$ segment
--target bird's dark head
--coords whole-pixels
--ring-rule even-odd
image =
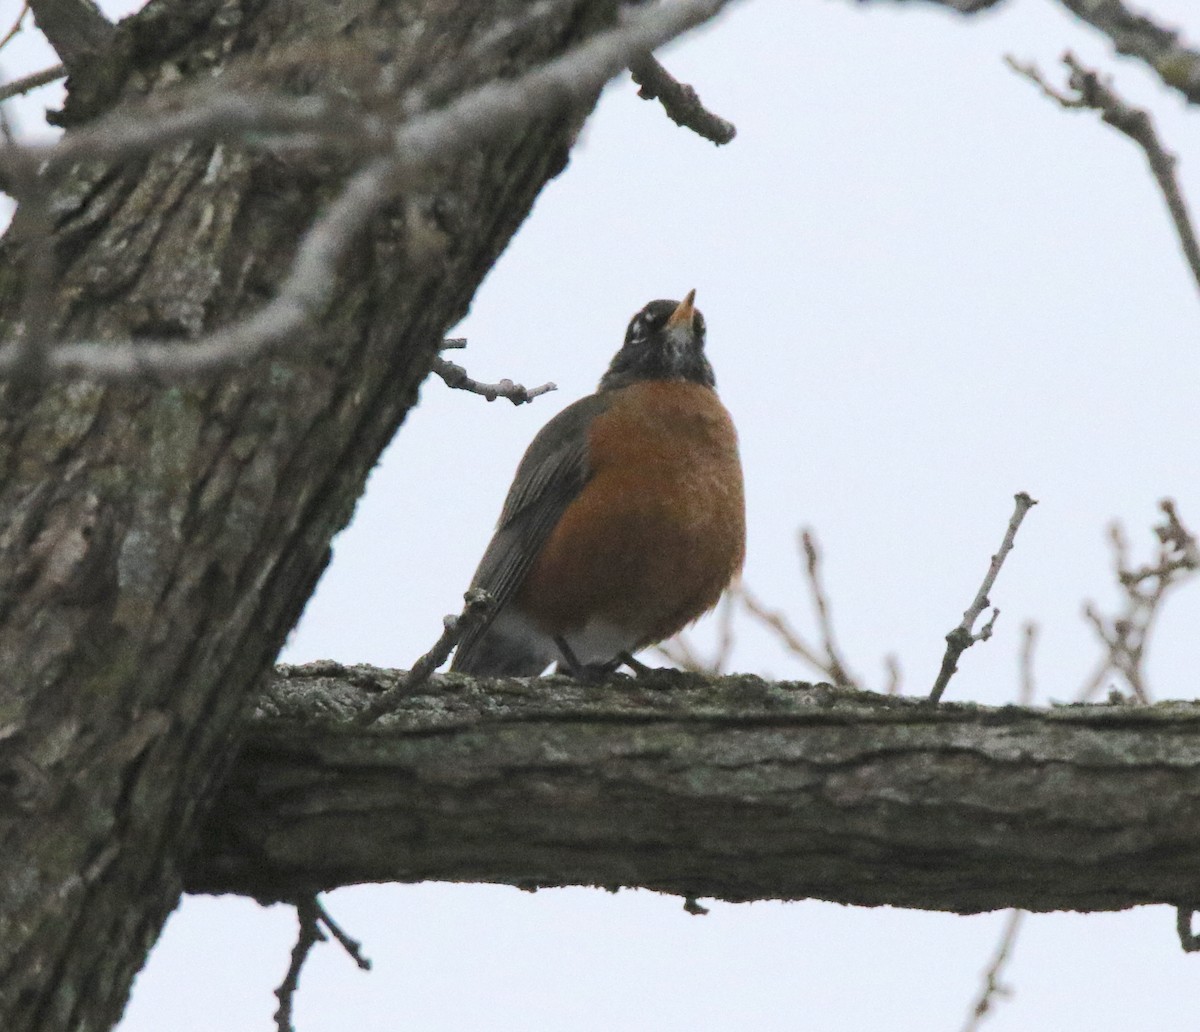
[[[695,290],[691,290],[682,301],[656,300],[649,302],[630,321],[622,348],[615,356],[600,383],[600,390],[616,389],[640,380],[688,380],[711,388],[715,386],[715,378],[710,364],[704,354],[705,324],[702,313],[693,306]]]

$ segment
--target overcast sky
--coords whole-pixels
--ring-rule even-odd
[[[1117,601],[1105,528],[1121,519],[1139,557],[1150,558],[1159,498],[1174,496],[1184,518],[1199,528],[1200,299],[1140,151],[1089,113],[1063,113],[1002,65],[1004,53],[1038,60],[1052,77],[1063,48],[1111,72],[1125,97],[1151,106],[1192,198],[1200,204],[1200,117],[1049,0],[1022,0],[968,21],[935,9],[828,1],[750,0],[659,56],[739,129],[735,143],[720,149],[676,127],[623,80],[608,89],[561,178],[550,184],[455,333],[471,341],[460,359],[477,378],[559,383],[559,392],[517,409],[430,383],[383,461],[283,657],[405,666],[437,637],[442,615],[457,610],[525,444],[553,412],[591,390],[643,302],[696,289],[720,391],[740,430],[749,502],[748,586],[807,629],[813,626],[794,545],[798,526],[816,529],[840,638],[853,668],[878,688],[886,652],[899,655],[908,691],[928,691],[950,629],[971,600],[1021,489],[1038,498],[991,598],[1003,609],[993,640],[967,653],[947,697],[1001,703],[1015,699],[1021,622],[1039,623],[1038,702],[1072,699],[1100,653],[1080,610],[1086,598],[1110,613]],[[715,905],[707,918],[685,915],[680,900],[647,893],[428,885],[368,887],[331,893],[326,903],[376,963],[364,976],[334,947],[317,948],[303,974],[297,1030],[538,1030],[955,1030],[961,1027],[1004,920],[1002,913],[968,918],[816,903]],[[1028,918],[1006,979],[1017,991],[987,1024],[990,1030],[1192,1028],[1200,999],[1200,957],[1181,954],[1167,907],[1107,915],[1051,915]],[[137,983],[121,1032],[267,1030],[295,931],[291,912],[234,899],[185,900]],[[1158,697],[1196,697],[1200,655],[1200,584],[1168,604],[1148,664]],[[742,622],[733,667],[780,677],[809,676],[762,631]],[[10,78],[53,62],[29,31],[2,55]],[[1196,0],[1153,0],[1152,12],[1200,42]],[[34,134],[56,89],[41,90],[19,107],[21,129]]]

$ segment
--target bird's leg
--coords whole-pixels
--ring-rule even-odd
[[[619,654],[618,658],[619,664],[623,664],[633,670],[637,677],[644,677],[651,673],[653,669],[635,658],[632,653],[627,651]]]
[[[563,635],[558,635],[553,639],[562,657],[559,666],[565,666],[570,676],[579,680],[594,679],[589,677],[588,668],[582,665]]]
[[[564,636],[555,636],[553,640],[558,648],[562,657],[558,665],[558,672],[562,672],[564,668],[568,675],[579,681],[595,683],[603,680],[614,672],[626,660],[624,655],[608,663],[585,664],[580,661]],[[635,668],[650,669],[635,661]]]

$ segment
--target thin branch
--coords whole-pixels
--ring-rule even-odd
[[[693,86],[678,81],[650,53],[633,60],[629,65],[632,79],[639,87],[638,96],[646,100],[658,100],[669,118],[677,125],[690,129],[702,137],[718,145],[728,144],[736,136],[736,126],[705,108]]]
[[[902,691],[902,672],[899,659],[894,653],[888,653],[883,660],[887,677],[884,692],[889,695],[900,695]]]
[[[719,675],[726,671],[736,641],[733,625],[736,608],[736,585],[724,594],[717,614],[717,626],[718,640],[712,663],[713,672]]]
[[[23,30],[24,22],[30,11],[30,7],[29,0],[24,0],[18,15],[9,29],[0,40],[0,51],[14,38]]]
[[[743,584],[739,588],[739,596],[744,606],[750,614],[774,633],[786,649],[826,676],[830,677],[826,661],[815,646],[809,644],[787,620],[786,616],[780,611],[770,609]]]
[[[1084,605],[1084,615],[1103,645],[1104,653],[1094,672],[1084,683],[1077,696],[1080,701],[1090,700],[1114,673],[1123,680],[1130,693],[1140,702],[1150,702],[1151,696],[1145,670],[1147,653],[1152,630],[1166,598],[1171,591],[1193,577],[1200,568],[1200,543],[1182,522],[1172,500],[1165,499],[1159,503],[1164,520],[1152,529],[1159,543],[1154,562],[1138,567],[1131,566],[1129,545],[1119,524],[1114,524],[1109,531],[1113,554],[1114,574],[1123,595],[1122,611],[1110,618],[1103,616],[1090,601]]]
[[[1187,907],[1179,906],[1176,911],[1176,928],[1180,944],[1185,953],[1200,952],[1200,936],[1193,932],[1193,918],[1196,911],[1193,907]]]
[[[694,673],[708,673],[709,660],[699,655],[686,632],[681,632],[673,637],[654,646],[654,651],[664,658],[677,669]]]
[[[277,1032],[294,1032],[292,1018],[294,997],[298,987],[300,972],[309,953],[314,945],[325,938],[319,927],[315,896],[296,901],[295,905],[299,927],[296,943],[291,952],[289,967],[283,980],[275,992],[279,1005],[274,1015]]]
[[[425,684],[436,669],[446,661],[457,644],[488,618],[493,606],[493,599],[486,591],[472,588],[464,594],[464,608],[458,616],[447,615],[443,621],[443,632],[432,648],[417,660],[401,682],[377,697],[357,718],[360,725],[369,726],[394,708],[397,702],[414,694]]]
[[[1192,104],[1200,104],[1200,52],[1181,43],[1179,32],[1159,25],[1146,16],[1134,13],[1120,0],[1060,0],[1061,4],[1081,19],[1107,35],[1118,53],[1138,58],[1156,72],[1165,84],[1177,90]]]
[[[982,990],[963,1028],[963,1032],[977,1032],[985,1017],[993,1008],[998,999],[1011,996],[1012,989],[1000,981],[1001,974],[1011,955],[1024,913],[1021,909],[1014,909],[1009,911],[996,951],[989,966],[985,972]]]
[[[497,383],[485,383],[472,379],[463,367],[438,356],[433,361],[432,370],[451,388],[465,391],[482,396],[490,403],[498,398],[504,398],[516,405],[527,403],[544,394],[557,390],[556,383],[548,382],[532,389],[504,378]]]
[[[292,341],[321,316],[331,294],[339,261],[375,212],[399,191],[419,181],[427,169],[463,149],[475,146],[538,116],[562,111],[589,99],[630,61],[709,19],[731,0],[683,0],[672,5],[647,7],[625,18],[618,28],[599,34],[562,56],[514,80],[494,81],[389,130],[388,153],[371,161],[349,181],[342,193],[303,238],[294,264],[275,299],[246,319],[194,340],[98,341],[57,345],[45,355],[47,369],[105,379],[205,373],[251,359],[284,341]],[[189,137],[226,132],[210,107],[143,119],[139,125],[126,127],[125,144],[138,140],[147,148],[169,142],[160,131],[164,124]],[[97,136],[93,128],[89,146],[81,148],[75,133],[48,149],[56,160],[75,150],[75,158],[130,154],[112,137]],[[0,370],[9,370],[23,357],[19,344],[11,343],[0,348]],[[297,111],[297,105],[275,100],[272,110]],[[245,117],[241,133],[256,125],[253,118]]]
[[[801,532],[800,541],[805,557],[805,567],[806,577],[817,614],[827,672],[834,684],[839,687],[860,688],[860,682],[850,673],[836,643],[829,604],[820,577],[820,554],[813,532],[808,527]]]
[[[35,22],[68,69],[81,58],[103,49],[113,37],[114,27],[92,0],[29,0]]]
[[[1102,120],[1135,142],[1143,151],[1166,204],[1185,258],[1196,285],[1200,290],[1200,246],[1175,170],[1177,158],[1164,148],[1158,137],[1153,120],[1146,110],[1130,106],[1114,91],[1110,80],[1102,79],[1097,71],[1084,67],[1069,50],[1061,59],[1070,71],[1068,86],[1076,95],[1065,94],[1049,84],[1034,64],[1017,62],[1011,55],[1004,59],[1013,70],[1036,84],[1046,96],[1068,110],[1088,109],[1098,111]],[[1200,79],[1198,79],[1196,96],[1200,101]],[[1195,71],[1200,77],[1200,54]]]
[[[999,610],[993,609],[992,615],[977,634],[973,629],[976,621],[985,609],[991,605],[988,597],[1003,564],[1013,546],[1016,534],[1027,512],[1037,503],[1025,491],[1014,495],[1015,508],[999,550],[991,558],[989,568],[973,601],[964,613],[961,623],[946,635],[947,646],[938,675],[929,696],[929,702],[938,703],[957,667],[958,660],[966,649],[978,641],[985,641],[990,638]]]
[[[316,908],[318,920],[339,944],[360,970],[365,971],[370,971],[372,966],[370,959],[363,954],[361,942],[352,938],[337,924],[320,901],[319,897],[314,896],[312,901]]]
[[[0,103],[65,77],[68,73],[65,65],[59,64],[38,72],[28,75],[0,86]]]
[[[372,963],[361,953],[361,944],[346,934],[334,921],[314,894],[295,900],[295,905],[299,926],[296,944],[291,951],[289,967],[281,984],[274,992],[280,1004],[274,1015],[277,1032],[294,1032],[293,1017],[294,998],[298,988],[300,973],[310,951],[317,942],[329,941],[322,929],[322,924],[362,970],[369,971]]]
[[[1029,706],[1033,705],[1036,693],[1034,654],[1039,631],[1038,625],[1032,621],[1027,621],[1022,628],[1022,644],[1019,663],[1020,675],[1020,685],[1018,701],[1021,706]]]
[[[717,646],[711,658],[701,657],[686,632],[680,632],[670,639],[655,646],[654,650],[673,664],[677,669],[698,673],[718,675],[724,674],[735,643],[733,624],[739,587],[732,584],[722,597],[717,613]]]

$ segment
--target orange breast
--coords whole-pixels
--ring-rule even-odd
[[[612,405],[593,422],[589,435],[590,480],[569,507],[543,547],[515,601],[545,632],[559,636],[598,618],[630,631],[641,647],[665,639],[715,605],[725,587],[742,566],[746,544],[742,474],[733,422],[714,392],[696,383],[647,380],[616,391]]]

